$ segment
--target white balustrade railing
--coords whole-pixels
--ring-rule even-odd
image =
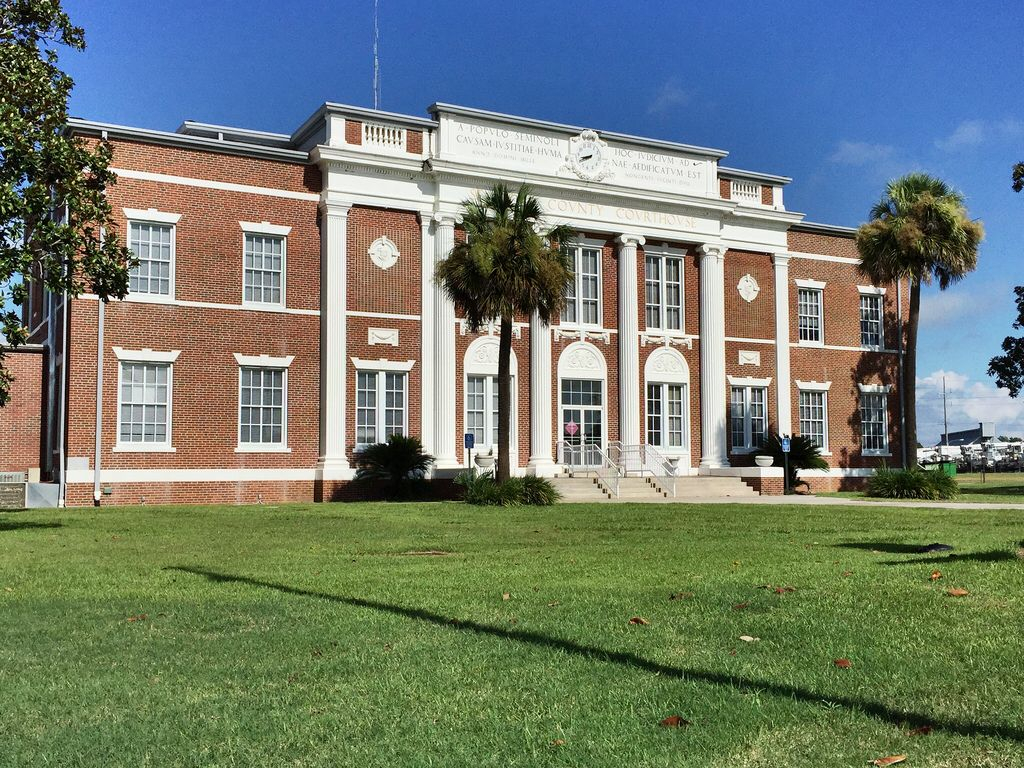
[[[730,195],[731,199],[743,202],[748,202],[760,204],[762,199],[761,194],[761,185],[757,183],[753,182],[738,180],[731,180],[730,185]]]
[[[626,445],[614,440],[608,447],[608,455],[611,461],[620,468],[624,476],[631,473],[642,476],[650,476],[656,485],[664,492],[674,497],[676,496],[676,466],[654,447],[647,444],[635,445]]]
[[[367,147],[395,151],[404,151],[406,146],[406,129],[381,123],[363,122],[362,144]]]

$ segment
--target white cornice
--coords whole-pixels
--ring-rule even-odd
[[[137,362],[174,363],[182,351],[179,350],[163,351],[158,351],[148,348],[144,348],[140,350],[130,350],[117,346],[113,346],[112,349],[117,359],[124,361]]]
[[[234,356],[239,366],[248,367],[279,368],[289,368],[295,357],[296,356],[292,355],[281,357],[272,357],[266,354],[254,355],[246,355],[239,353],[234,353]]]
[[[266,221],[260,222],[253,222],[239,221],[239,225],[244,232],[255,234],[265,234],[275,236],[288,236],[293,228],[289,226],[274,225]]]
[[[180,219],[182,214],[171,213],[158,210],[154,208],[142,209],[122,208],[126,219],[134,221],[149,222],[169,224],[176,224]]]
[[[393,361],[384,359],[374,360],[369,360],[352,357],[351,362],[356,369],[367,370],[390,371],[396,371],[406,372],[411,371],[415,364],[415,360],[399,361]]]
[[[798,389],[806,391],[820,391],[824,392],[830,389],[832,382],[820,382],[795,380],[794,382],[798,388]]]
[[[760,378],[756,377],[743,377],[728,375],[727,380],[731,386],[735,386],[766,387],[770,386],[772,379],[771,377]]]

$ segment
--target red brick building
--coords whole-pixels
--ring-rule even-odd
[[[900,463],[900,331],[906,286],[871,286],[858,273],[852,229],[808,223],[783,205],[784,177],[725,168],[722,151],[434,104],[429,120],[326,103],[290,136],[187,122],[172,133],[72,120],[70,132],[112,142],[118,182],[109,192],[117,217],[117,233],[139,257],[127,299],[105,304],[89,294],[66,302],[36,291],[26,309],[26,322],[42,351],[45,412],[36,449],[42,475],[65,483],[67,504],[301,500],[341,497],[353,476],[353,452],[394,432],[417,435],[436,458],[435,477],[449,477],[464,464],[463,434],[473,432],[478,447],[496,450],[496,332],[471,333],[431,278],[458,237],[461,202],[498,181],[531,184],[551,223],[568,222],[582,234],[574,250],[575,282],[563,316],[550,325],[525,317],[514,328],[514,472],[550,475],[642,446],[688,475],[738,475],[765,492],[781,491],[781,470],[755,468],[752,455],[767,432],[808,434],[821,445],[832,469],[808,475],[814,487],[833,487],[865,477],[881,462]]]

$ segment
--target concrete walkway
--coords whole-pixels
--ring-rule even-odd
[[[961,510],[984,509],[1002,509],[1024,512],[1024,503],[1015,504],[1008,503],[921,501],[875,500],[852,499],[837,497],[821,497],[810,495],[766,495],[740,498],[706,497],[683,497],[646,500],[636,503],[668,503],[708,505],[755,504],[782,506],[837,506],[860,507],[864,506],[886,508],[900,507],[930,509],[957,509]],[[574,503],[570,501],[562,503]]]

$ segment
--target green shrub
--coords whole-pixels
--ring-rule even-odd
[[[358,467],[355,479],[362,481],[381,481],[387,484],[388,495],[394,497],[408,497],[414,494],[434,460],[432,456],[425,453],[418,438],[394,434],[389,437],[387,442],[370,445],[355,454],[354,459]]]
[[[798,480],[798,471],[804,469],[812,469],[825,470],[829,468],[827,462],[820,456],[820,449],[807,436],[797,435],[791,438],[791,449],[788,455],[789,488],[794,491],[797,485],[807,485],[806,481]],[[757,453],[774,456],[774,466],[784,468],[787,460],[783,451],[780,434],[770,433],[759,449]]]
[[[928,471],[915,468],[906,470],[880,467],[869,480],[867,486],[867,495],[872,497],[896,499],[940,500],[955,499],[961,491],[955,479],[939,471]]]
[[[463,500],[467,503],[476,505],[512,507],[526,505],[545,506],[554,504],[560,497],[550,480],[532,476],[514,477],[503,483],[497,483],[491,473],[478,473],[474,470],[461,473],[456,477],[455,483],[463,488]]]

